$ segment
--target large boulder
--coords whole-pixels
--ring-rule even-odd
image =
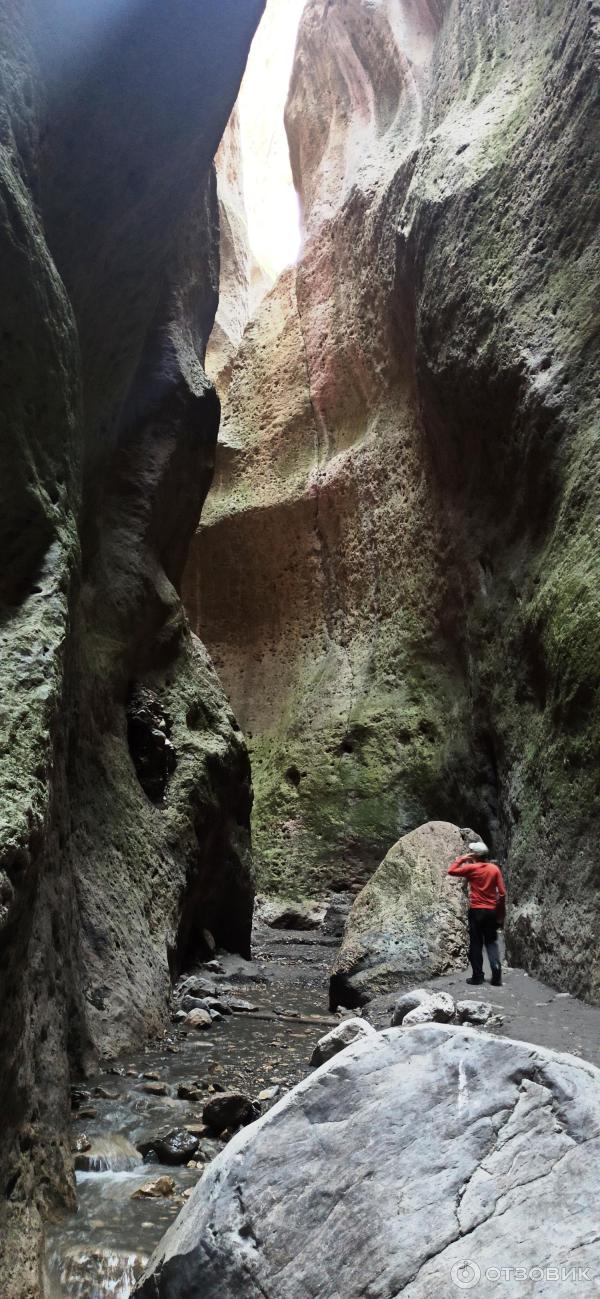
[[[503,1267],[526,1269],[527,1280],[512,1282],[519,1297],[553,1299],[564,1290],[547,1280],[563,1268],[598,1271],[596,1208],[600,1191],[600,1071],[578,1059],[463,1028],[433,1025],[411,1030],[389,1030],[352,1045],[305,1080],[250,1130],[238,1135],[206,1171],[189,1202],[162,1241],[134,1293],[135,1299],[184,1299],[193,1294],[218,1299],[324,1299],[355,1299],[359,1295],[424,1299],[458,1293],[465,1281],[481,1275],[482,1286],[473,1293],[487,1294]]]
[[[459,882],[449,879],[447,873],[451,861],[464,850],[469,834],[446,822],[431,822],[408,834],[393,846],[369,882],[357,897],[350,913],[330,981],[330,998],[332,1009],[342,1005],[352,1008],[364,1004],[374,995],[390,991],[401,982],[430,978],[461,966],[466,960],[466,906],[464,890]]]

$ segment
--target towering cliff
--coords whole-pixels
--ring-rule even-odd
[[[217,473],[186,577],[186,598],[251,742],[256,793],[255,846],[263,884],[301,892],[363,878],[397,837],[430,817],[477,823],[509,861],[512,954],[550,979],[590,997],[600,997],[597,824],[600,705],[598,514],[598,315],[599,13],[586,0],[309,0],[302,19],[287,113],[292,166],[303,204],[306,238],[300,264],[282,276],[247,330],[233,367]]]
[[[1,415],[2,681],[0,823],[0,1291],[4,1299],[38,1293],[38,1212],[73,1200],[67,1132],[69,1070],[82,1070],[97,1052],[112,1053],[164,1022],[170,975],[201,949],[203,927],[234,948],[248,949],[252,894],[248,847],[250,788],[247,752],[206,653],[190,632],[178,597],[185,555],[212,473],[220,404],[203,371],[203,353],[217,307],[218,216],[211,164],[237,92],[262,0],[209,0],[200,14],[194,0],[81,5],[74,0],[18,0],[0,13],[0,137]]]

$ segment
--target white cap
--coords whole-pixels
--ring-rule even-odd
[[[486,855],[489,851],[487,846],[482,840],[469,843],[469,848],[470,852],[476,855]]]

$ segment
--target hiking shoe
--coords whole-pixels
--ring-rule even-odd
[[[495,971],[492,975],[491,981],[491,986],[497,987],[502,986],[502,976],[500,971]]]
[[[466,983],[469,985],[479,985],[485,983],[485,976],[474,976],[466,979]]]

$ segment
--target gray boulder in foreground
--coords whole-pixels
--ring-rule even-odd
[[[236,1136],[208,1168],[189,1201],[159,1246],[134,1293],[135,1299],[383,1299],[448,1299],[480,1274],[469,1294],[563,1299],[578,1293],[587,1299],[600,1292],[595,1279],[572,1285],[555,1278],[551,1269],[586,1268],[593,1279],[600,1273],[597,1214],[600,1197],[600,1071],[578,1059],[462,1027],[426,1025],[413,1029],[391,1029],[354,1043],[304,1080],[257,1123]],[[527,1279],[498,1281],[501,1268],[526,1269]]]

